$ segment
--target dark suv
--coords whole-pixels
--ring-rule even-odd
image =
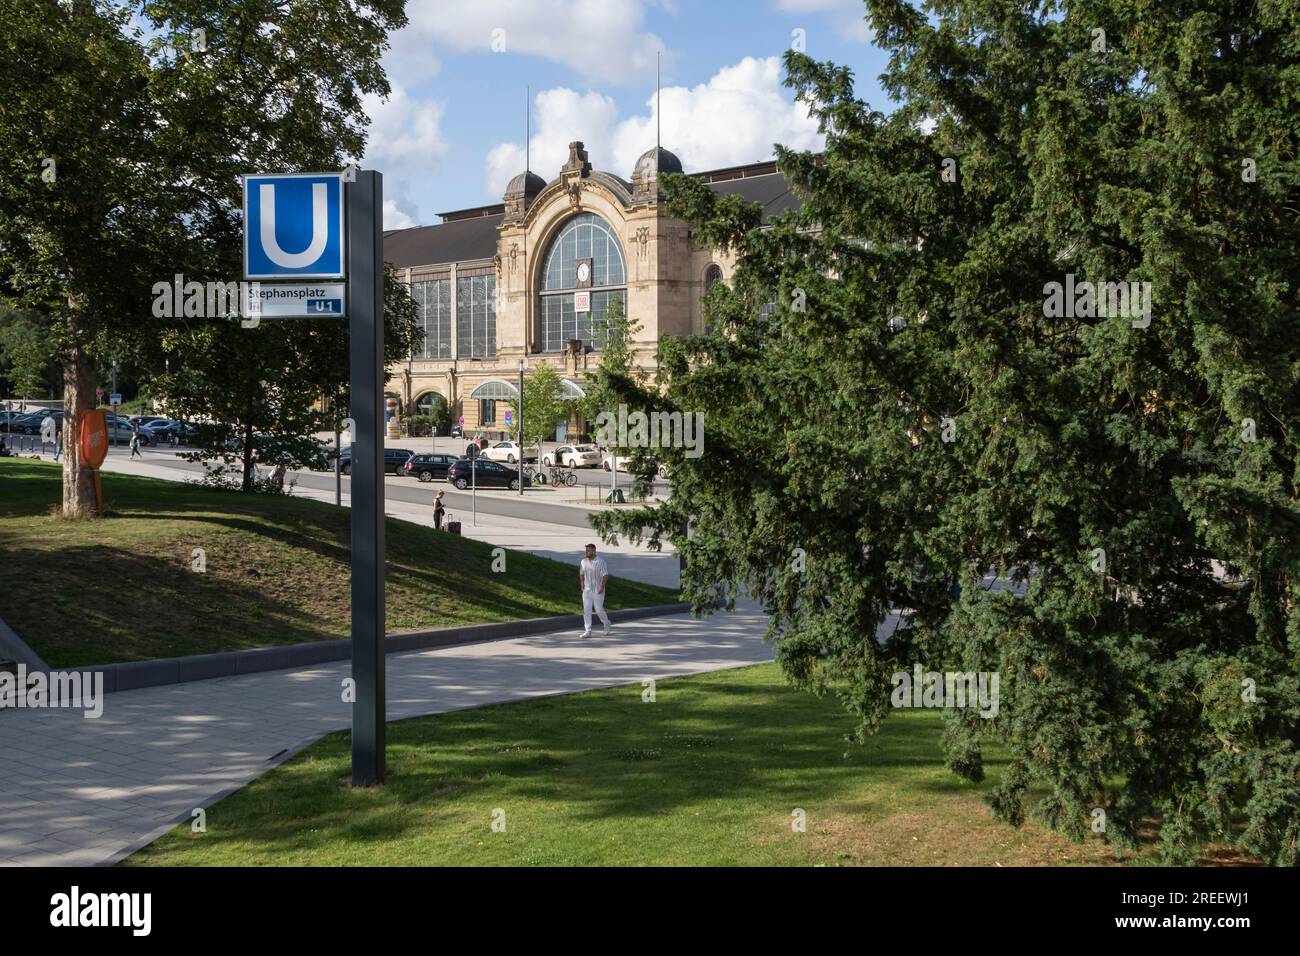
[[[438,453],[432,454],[414,454],[404,465],[405,475],[416,477],[420,482],[427,482],[437,479],[447,479],[449,467],[457,460],[455,455]]]
[[[462,458],[451,465],[448,471],[448,480],[457,488],[462,490],[474,484],[477,488],[494,487],[505,487],[514,490],[518,490],[518,470],[483,458],[473,460]],[[531,482],[525,474],[526,488]]]
[[[384,448],[383,472],[401,476],[404,472],[405,466],[414,453],[409,449]],[[340,470],[342,474],[349,475],[351,471],[351,446],[341,449],[340,456]]]

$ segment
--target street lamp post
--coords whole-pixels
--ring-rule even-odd
[[[117,374],[118,364],[116,358],[112,362],[112,382],[111,389],[113,395],[117,394]],[[116,408],[121,406],[114,406],[114,413],[113,442],[114,447],[118,446],[117,433],[117,417]]]
[[[334,435],[334,469],[336,500],[336,506],[341,508],[341,434],[339,425],[336,423]]]
[[[519,418],[518,425],[519,466],[519,476],[518,480],[520,497],[524,492],[524,430],[523,426],[524,402],[524,377],[525,363],[521,357],[518,364],[518,414]]]

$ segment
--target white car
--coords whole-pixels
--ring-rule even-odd
[[[610,472],[615,462],[620,472],[626,472],[632,463],[632,454],[630,450],[622,449],[601,448],[601,466],[605,472]]]
[[[631,453],[627,451],[617,452],[617,465],[620,472],[627,472],[631,466],[632,458]],[[615,453],[610,450],[603,450],[601,464],[606,473],[612,470],[611,465]],[[656,475],[662,479],[666,479],[669,473],[668,466],[662,462],[658,462],[656,466]]]
[[[558,465],[562,467],[600,467],[602,458],[601,452],[593,445],[563,445],[548,453],[543,459],[543,464],[547,466]]]
[[[483,451],[482,456],[490,460],[514,464],[520,460],[520,452],[518,443],[510,441],[501,441]],[[535,461],[537,457],[537,450],[524,450],[523,461]]]

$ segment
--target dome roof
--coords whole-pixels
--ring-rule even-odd
[[[683,167],[678,157],[671,152],[661,147],[654,147],[647,151],[638,159],[633,174],[633,179],[645,179],[655,176],[659,173],[683,173]]]
[[[546,186],[545,179],[530,171],[526,171],[517,175],[510,180],[505,192],[506,197],[521,195],[532,196],[543,190]]]

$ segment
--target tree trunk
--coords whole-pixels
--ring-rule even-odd
[[[83,517],[94,515],[96,504],[94,470],[81,464],[79,436],[83,412],[94,407],[92,399],[95,387],[95,375],[93,362],[78,340],[74,330],[73,341],[63,355],[62,367],[64,383],[64,417],[62,434],[63,454],[62,513],[64,517]]]

